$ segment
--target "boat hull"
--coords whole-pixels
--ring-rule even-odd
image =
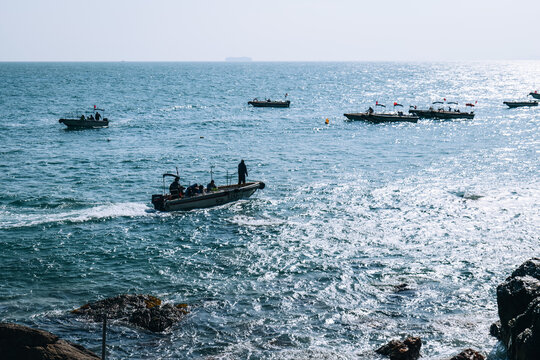
[[[109,122],[108,119],[100,120],[99,121],[93,120],[68,119],[59,119],[59,123],[63,123],[69,128],[75,128],[79,129],[86,128],[99,128],[108,127]]]
[[[531,92],[529,95],[536,99],[540,99],[540,93],[537,93]]]
[[[430,110],[425,110],[409,109],[409,113],[419,117],[419,118],[440,119],[473,119],[475,115],[473,112],[446,111]]]
[[[253,106],[254,107],[271,107],[282,108],[286,108],[290,107],[290,101],[288,100],[286,101],[249,101],[248,104]]]
[[[538,102],[537,101],[533,101],[515,102],[508,102],[506,101],[502,103],[506,105],[510,108],[525,107],[529,107],[538,106]]]
[[[358,113],[347,113],[343,115],[348,118],[346,119],[353,120],[357,120],[369,122],[374,123],[399,122],[409,122],[416,123],[420,117],[411,115],[384,114],[380,114]]]
[[[181,198],[171,199],[169,195],[152,195],[152,202],[155,209],[161,211],[190,211],[188,210],[207,208],[217,206],[236,201],[249,198],[256,190],[265,188],[265,184],[262,182],[253,182],[240,185],[232,185],[219,187],[218,190],[204,194]]]

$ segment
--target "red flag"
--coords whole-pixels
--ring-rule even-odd
[[[96,109],[96,105],[94,105],[94,109]]]
[[[378,105],[378,101],[376,101],[376,105]]]
[[[442,99],[445,101],[446,101],[446,98]]]

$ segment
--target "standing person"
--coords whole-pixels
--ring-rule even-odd
[[[248,171],[243,159],[242,159],[238,166],[238,185],[245,184],[246,182],[246,176],[248,176]]]

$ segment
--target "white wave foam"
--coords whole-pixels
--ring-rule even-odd
[[[6,229],[20,227],[26,227],[58,222],[66,222],[77,223],[102,219],[121,217],[132,217],[147,216],[153,213],[149,207],[145,204],[139,203],[122,203],[102,205],[96,206],[91,208],[51,214],[15,214],[4,210],[0,215],[1,220],[0,229]]]

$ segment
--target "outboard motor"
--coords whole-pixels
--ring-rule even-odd
[[[152,204],[153,204],[155,209],[157,210],[164,211],[165,199],[163,195],[152,195]]]

